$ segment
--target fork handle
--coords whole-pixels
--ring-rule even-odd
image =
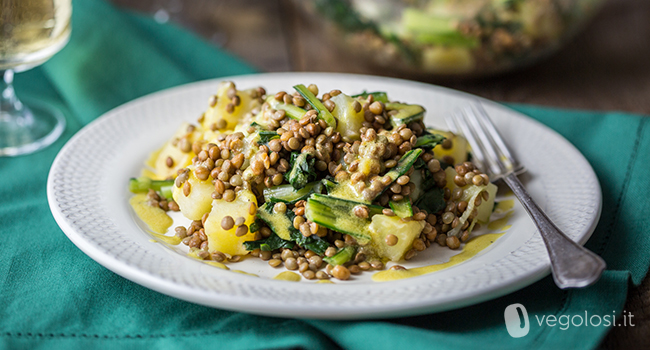
[[[512,173],[502,178],[513,191],[532,219],[541,235],[550,257],[552,274],[555,282],[561,289],[585,287],[594,283],[599,279],[606,265],[602,258],[570,239],[562,232],[558,228],[538,206],[530,196],[515,174]]]

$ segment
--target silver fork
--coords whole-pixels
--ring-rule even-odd
[[[552,274],[556,285],[562,289],[584,287],[595,283],[600,277],[606,265],[602,258],[568,238],[547,216],[532,199],[516,176],[526,171],[515,159],[480,103],[476,102],[446,116],[446,120],[452,132],[459,133],[465,136],[472,148],[473,162],[484,172],[488,174],[492,182],[503,180],[511,189],[531,217],[542,237],[550,257]]]

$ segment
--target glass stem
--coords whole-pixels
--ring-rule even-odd
[[[24,115],[24,106],[17,97],[14,90],[13,84],[14,70],[6,70],[1,72],[2,74],[2,81],[0,84],[0,90],[2,91],[0,99],[0,115],[5,116],[10,116],[14,118]]]

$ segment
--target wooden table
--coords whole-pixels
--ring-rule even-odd
[[[487,79],[437,83],[498,101],[528,103],[557,107],[599,110],[618,110],[650,115],[650,0],[610,0],[586,28],[554,56],[526,69]],[[386,73],[353,60],[341,60],[341,52],[336,49],[322,50],[322,46],[326,41],[319,27],[302,16],[290,0],[143,0],[135,2],[128,0],[113,0],[116,4],[137,10],[157,14],[158,18],[165,19],[167,14],[175,21],[198,33],[216,45],[224,47],[265,72],[303,71],[343,72],[382,75]],[[605,349],[650,349],[650,279],[646,277],[641,286],[630,288],[625,309],[634,315],[635,327],[617,327],[612,329],[601,345]],[[157,12],[163,6],[167,12]]]

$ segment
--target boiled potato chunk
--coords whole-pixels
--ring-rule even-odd
[[[233,130],[241,120],[254,108],[259,105],[259,102],[251,97],[252,90],[237,91],[233,82],[222,82],[219,87],[217,93],[212,97],[210,102],[212,105],[206,110],[202,124],[205,129],[215,129],[219,124],[221,119],[225,120],[226,124],[225,128],[218,128],[221,130]],[[229,91],[234,89],[236,96],[240,99],[240,104],[236,106],[231,104],[232,99],[228,97]],[[216,103],[212,102],[216,99]],[[231,112],[228,111],[232,108]]]
[[[190,188],[189,196],[186,196],[183,189],[185,185],[185,183],[180,187],[173,186],[173,191],[172,195],[174,200],[178,205],[182,214],[190,220],[201,220],[203,215],[211,210],[212,201],[211,194],[215,191],[210,177],[205,181],[199,180],[195,175],[193,170],[190,170],[188,181]]]
[[[374,215],[369,228],[372,238],[372,250],[382,258],[386,258],[392,261],[398,261],[402,259],[404,255],[412,246],[413,242],[420,234],[425,225],[424,221],[415,221],[403,222],[398,216]],[[392,246],[386,245],[386,237],[390,234],[395,235],[398,239],[397,243]]]
[[[234,201],[228,202],[222,199],[212,201],[212,209],[204,225],[205,232],[208,237],[208,249],[211,251],[219,251],[226,254],[233,255],[244,255],[249,253],[242,244],[246,241],[251,241],[255,239],[255,234],[250,232],[240,237],[235,236],[237,227],[234,227],[229,230],[224,230],[221,225],[222,219],[226,216],[230,216],[234,219],[241,217],[245,218],[244,225],[249,227],[255,221],[255,215],[250,215],[250,207],[252,202],[257,207],[256,196],[250,191],[245,189],[240,191]]]
[[[200,133],[196,128],[194,132],[187,133],[190,124],[184,122],[179,129],[175,133],[170,140],[165,143],[162,148],[152,153],[149,159],[146,163],[149,167],[153,169],[153,173],[149,172],[146,174],[153,179],[159,180],[175,177],[178,169],[188,166],[195,155],[191,151],[188,153],[182,152],[180,148],[180,142],[177,141],[183,138],[187,138],[190,143],[200,137]],[[173,162],[171,168],[167,164],[167,158],[171,158]]]
[[[442,161],[444,156],[450,156],[455,160],[453,165],[465,162],[467,159],[467,154],[469,150],[468,144],[465,138],[459,135],[450,132],[437,130],[428,130],[431,132],[437,134],[443,135],[452,142],[452,147],[448,149],[443,148],[442,145],[437,145],[433,150],[434,158]]]

